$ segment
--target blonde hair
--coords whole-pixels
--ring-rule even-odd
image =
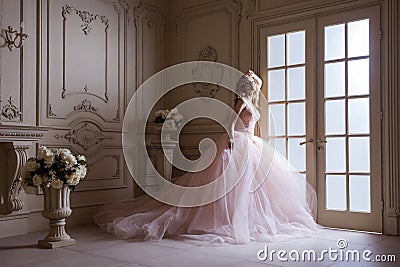
[[[239,98],[244,97],[245,93],[249,91],[253,91],[252,99],[251,100],[253,105],[258,109],[259,109],[259,95],[261,90],[262,82],[261,78],[258,77],[253,71],[249,70],[247,73],[241,76],[236,85],[236,93],[241,97],[236,97],[235,101],[235,105]],[[250,81],[251,85],[252,86],[248,87],[245,86],[245,85]],[[251,88],[251,90],[247,89]]]

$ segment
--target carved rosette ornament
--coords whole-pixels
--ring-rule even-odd
[[[210,68],[210,64],[203,64],[199,61],[199,66],[192,70],[192,78],[199,80],[208,80],[218,84],[218,83],[222,82],[223,76],[223,72],[221,66],[214,65]],[[194,83],[194,92],[202,97],[206,97],[213,98],[215,97],[215,93],[219,91],[220,89],[219,85],[207,83]],[[198,59],[201,61],[206,61],[217,62],[217,53],[215,49],[208,45],[206,45],[199,53]]]

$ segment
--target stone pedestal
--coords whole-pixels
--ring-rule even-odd
[[[70,208],[70,190],[68,185],[64,184],[63,187],[58,189],[51,187],[42,186],[44,194],[44,209],[42,213],[43,217],[49,219],[49,223],[50,229],[48,235],[42,240],[38,240],[38,246],[46,248],[56,248],[73,245],[77,242],[73,239],[72,240],[65,230],[65,218],[71,215],[72,211]]]

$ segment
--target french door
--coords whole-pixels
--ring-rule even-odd
[[[316,189],[318,198],[318,223],[325,226],[378,232],[382,232],[382,212],[380,148],[381,137],[380,104],[380,51],[379,8],[370,8],[362,10],[320,17],[301,22],[269,27],[261,31],[259,62],[260,73],[264,81],[263,91],[268,101],[271,115],[263,114],[269,117],[269,136],[278,151],[285,156]]]

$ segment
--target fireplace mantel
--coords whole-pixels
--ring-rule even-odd
[[[5,215],[22,210],[23,206],[22,200],[18,198],[21,188],[20,169],[25,163],[27,159],[27,155],[26,150],[35,142],[39,141],[49,129],[43,127],[31,126],[0,125],[0,195],[0,215]]]

